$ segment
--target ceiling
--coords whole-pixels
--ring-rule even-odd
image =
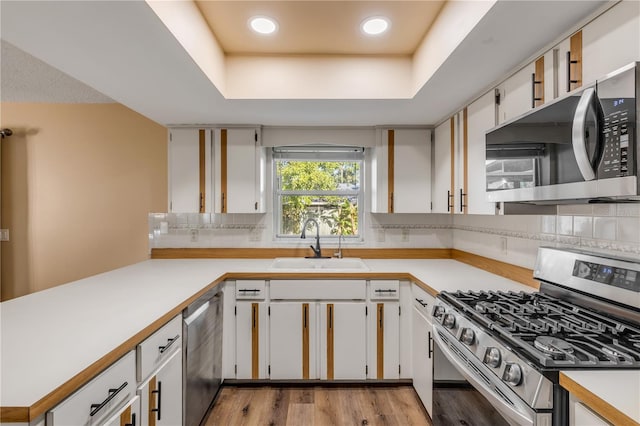
[[[443,6],[444,1],[293,1],[198,1],[196,3],[225,54],[357,54],[411,55],[415,51]],[[392,28],[385,36],[367,36],[360,31],[360,25],[367,17],[384,16],[390,20]],[[269,16],[278,22],[278,30],[274,35],[262,36],[249,30],[247,21],[253,16]]]
[[[438,48],[450,41],[450,49],[441,58],[424,59],[431,72],[415,77],[418,83],[413,96],[381,99],[373,97],[364,99],[347,96],[328,99],[313,98],[287,99],[282,98],[238,99],[224,96],[224,79],[214,85],[203,64],[195,61],[192,55],[145,1],[23,1],[1,0],[0,37],[11,45],[73,79],[161,124],[239,124],[337,126],[346,125],[435,124],[481,94],[525,61],[534,58],[552,43],[609,2],[589,0],[541,2],[533,0],[501,1],[478,0],[488,5],[485,12],[460,39],[432,42],[431,35],[443,15],[442,11],[431,26],[425,37],[423,43],[432,44],[432,52],[438,55]],[[314,46],[305,48],[295,40],[284,40],[292,45],[288,49],[314,49],[319,52],[336,46],[335,41],[325,46],[313,36]],[[360,3],[356,2],[321,2],[289,1],[286,9],[305,10],[305,4]],[[12,74],[26,72],[26,68],[2,66],[2,86]],[[464,8],[479,2],[456,1],[447,3],[460,10],[460,26],[465,18]],[[226,45],[222,34],[220,45],[235,56],[241,54],[244,43]],[[305,29],[295,31],[306,36],[292,38],[303,40],[310,31]],[[2,61],[13,61],[2,48]],[[44,75],[49,68],[40,66],[35,72]],[[392,30],[404,27],[404,23],[393,22]],[[266,55],[255,47],[245,51]],[[46,101],[51,101],[51,94],[42,89]],[[188,5],[191,0],[179,0],[180,5]],[[31,95],[25,97],[24,101],[35,101]],[[416,7],[423,7],[425,2],[416,2]],[[354,56],[341,53],[337,58]],[[410,7],[413,2],[398,2]],[[212,23],[214,33],[218,24]],[[3,89],[2,100],[7,100]]]

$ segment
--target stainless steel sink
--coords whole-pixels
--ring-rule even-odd
[[[337,271],[352,272],[369,271],[369,269],[360,258],[356,258],[276,258],[271,265],[270,269],[274,270],[315,271]]]

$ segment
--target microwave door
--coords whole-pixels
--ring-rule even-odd
[[[602,114],[599,110],[599,104],[596,100],[595,88],[589,87],[583,92],[576,108],[572,125],[572,143],[573,153],[580,173],[585,182],[596,179],[596,171],[601,155],[601,137],[600,124],[602,120]]]

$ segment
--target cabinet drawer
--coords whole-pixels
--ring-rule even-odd
[[[270,294],[271,300],[364,300],[366,297],[366,280],[272,280],[270,283]]]
[[[378,280],[370,282],[370,300],[399,300],[399,281],[395,280]]]
[[[140,382],[146,378],[166,359],[174,352],[176,348],[181,347],[182,343],[182,315],[178,315],[137,346],[136,350],[137,374],[137,380]]]
[[[414,283],[412,286],[412,298],[414,307],[426,318],[430,321],[432,320],[432,313],[435,302],[435,298],[425,291],[416,285]]]
[[[126,405],[130,404],[136,394],[135,351],[131,351],[50,411],[46,414],[46,425],[51,426],[58,426],[96,424],[101,424],[115,415]]]
[[[236,299],[241,300],[265,300],[265,281],[261,280],[236,280]]]

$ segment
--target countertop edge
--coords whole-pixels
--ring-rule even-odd
[[[625,426],[640,426],[640,424],[629,417],[624,413],[599,397],[566,375],[562,372],[560,372],[559,380],[562,387],[572,394],[573,394],[599,415],[608,421],[616,425]]]

